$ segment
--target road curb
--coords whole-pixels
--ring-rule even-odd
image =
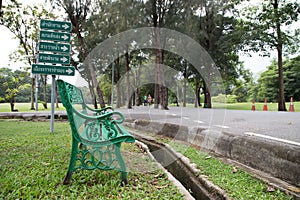
[[[235,135],[221,131],[211,130],[207,127],[189,127],[176,124],[155,122],[154,121],[142,120],[138,119],[131,122],[131,126],[136,129],[163,135],[190,143],[199,147],[207,151],[209,151],[221,156],[234,160],[252,168],[259,170],[281,180],[285,181],[290,184],[287,188],[290,191],[300,198],[300,147],[292,144],[287,144],[277,141],[271,141],[266,139],[248,135]]]

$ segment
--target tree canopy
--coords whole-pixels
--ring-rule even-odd
[[[182,100],[186,103],[187,96],[195,100],[195,106],[200,105],[200,90],[205,95],[204,107],[212,108],[211,97],[224,92],[220,89],[211,94],[214,80],[209,72],[216,68],[221,75],[225,93],[237,95],[237,101],[246,101],[253,97],[259,98],[263,95],[272,93],[272,99],[278,97],[279,110],[286,110],[282,104],[290,95],[297,99],[298,84],[296,80],[300,73],[291,73],[298,68],[298,62],[293,59],[282,62],[284,53],[296,53],[298,49],[299,31],[292,32],[283,28],[292,24],[298,20],[300,11],[299,2],[288,0],[269,0],[248,8],[246,12],[241,12],[239,5],[247,1],[237,0],[190,1],[176,0],[82,0],[48,0],[55,9],[60,9],[64,14],[60,18],[71,22],[73,27],[72,32],[72,63],[88,83],[95,108],[98,102],[102,108],[106,102],[110,102],[111,90],[111,85],[116,84],[116,99],[117,107],[127,104],[128,109],[133,104],[138,103],[145,93],[152,93],[156,105],[160,104],[163,109],[167,109],[169,96],[174,97],[176,87],[182,87]],[[215,65],[202,65],[211,78],[203,77],[195,67],[182,56],[163,50],[166,40],[157,41],[157,49],[136,49],[136,39],[134,35],[128,37],[128,44],[118,49],[117,41],[111,48],[120,51],[117,55],[111,55],[99,60],[92,60],[85,62],[89,55],[98,45],[117,34],[140,27],[150,27],[167,28],[178,31],[190,37],[202,46],[213,60]],[[19,40],[21,45],[12,58],[19,59],[25,57],[29,67],[33,60],[28,57],[37,53],[36,46],[38,38],[38,20],[42,18],[55,19],[55,17],[44,8],[35,6],[22,7],[20,3],[14,0],[4,6],[1,24],[9,28]],[[272,48],[278,51],[277,67],[273,63],[261,76],[256,85],[251,73],[248,69],[245,69],[239,58],[239,51],[259,51],[266,56]],[[139,84],[148,77],[138,70],[140,66],[152,62],[156,63],[154,84],[141,85]],[[175,76],[161,68],[163,64],[178,72]],[[163,87],[166,81],[166,77],[174,83],[172,88]],[[187,85],[191,86],[195,94],[191,94],[185,91]],[[126,76],[126,84],[120,86],[120,80]],[[152,32],[153,37],[159,37],[158,32]]]

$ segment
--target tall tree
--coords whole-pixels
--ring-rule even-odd
[[[155,52],[156,58],[156,80],[154,98],[154,107],[157,108],[160,102],[161,109],[168,109],[168,89],[164,85],[164,69],[162,66],[164,62],[164,56],[163,45],[165,45],[160,42],[165,40],[161,37],[159,28],[163,27],[167,28],[170,24],[166,22],[175,23],[168,20],[172,15],[175,3],[175,0],[169,0],[165,1],[161,0],[150,0],[146,2],[145,6],[148,7],[148,13],[150,17],[148,19],[150,25],[156,28],[153,34],[155,39],[154,40],[156,43],[156,48]]]
[[[294,33],[289,29],[286,30],[282,27],[291,25],[299,20],[300,12],[300,6],[299,2],[288,0],[270,0],[266,1],[262,1],[259,5],[247,10],[246,15],[248,21],[241,21],[245,31],[245,35],[242,36],[245,42],[244,45],[245,50],[261,51],[263,55],[269,55],[271,50],[277,50],[277,57],[278,89],[279,87],[278,96],[278,111],[285,111],[287,110],[285,105],[284,92],[283,67],[282,60],[283,53],[288,52],[292,54],[297,51],[297,46],[300,42],[299,36],[300,32],[298,28]]]
[[[15,0],[11,0],[7,2],[7,5],[3,6],[3,15],[0,19],[0,24],[3,25],[9,29],[19,41],[19,46],[17,52],[16,50],[12,56],[12,60],[24,62],[27,65],[26,70],[30,69],[31,65],[36,62],[37,50],[38,33],[38,29],[39,20],[43,18],[54,18],[54,15],[46,10],[43,6],[36,6],[38,5],[24,7],[22,4]],[[34,110],[34,94],[35,78],[33,77],[31,81],[31,109]]]
[[[257,93],[256,98],[257,101],[262,101],[266,97],[270,100],[268,101],[277,102],[278,100],[278,68],[277,63],[274,59],[269,67],[268,65],[268,69],[261,74],[258,80],[256,88]],[[292,96],[296,100],[300,100],[300,78],[299,80],[300,72],[300,56],[291,59],[287,59],[283,60],[283,71],[284,87],[286,92],[284,97],[287,102]]]
[[[89,26],[89,30],[86,36],[87,46],[92,49],[105,40],[117,34],[129,30],[127,29],[135,28],[140,26],[144,26],[143,17],[143,4],[141,0],[129,0],[123,1],[120,0],[116,1],[97,1],[101,5],[94,12],[87,22]],[[134,56],[131,52],[133,48],[132,46],[132,42],[135,39],[133,35],[132,38],[127,38],[130,42],[123,46],[118,46],[121,44],[113,44],[107,52],[109,52],[112,54],[107,53],[107,55],[104,59],[107,61],[103,61],[101,68],[106,68],[105,73],[107,74],[111,74],[111,70],[110,66],[107,66],[113,59],[115,63],[114,73],[115,75],[114,81],[117,86],[117,107],[121,106],[122,91],[120,87],[119,81],[124,73],[126,77],[126,90],[127,108],[132,108],[132,84],[129,79],[131,64],[131,60]]]
[[[1,68],[0,71],[0,77],[2,88],[5,93],[0,96],[0,99],[9,101],[11,109],[11,112],[16,111],[14,107],[15,105],[15,98],[21,90],[26,89],[24,88],[30,87],[29,80],[29,73],[27,72],[17,70],[13,72],[12,71],[11,69],[5,68]]]
[[[88,57],[88,53],[92,50],[87,47],[87,43],[84,36],[88,31],[88,27],[86,26],[86,22],[89,14],[93,11],[92,8],[92,0],[78,0],[74,1],[68,0],[49,0],[53,6],[59,9],[63,9],[67,15],[67,18],[71,21],[72,25],[72,31],[76,36],[77,41],[75,43],[76,49],[79,53],[79,62],[87,61],[86,62],[81,71],[80,71],[83,77],[89,83],[91,93],[94,99],[94,107],[97,108],[96,94],[97,94],[99,102],[101,108],[105,108],[105,103],[103,97],[103,93],[100,86],[100,82],[97,81],[96,73],[96,69],[92,60]]]
[[[215,64],[210,66],[205,66],[206,73],[205,81],[203,81],[203,92],[205,96],[204,103],[205,108],[212,108],[211,95],[217,95],[215,94],[211,94],[211,83],[215,77],[210,73],[215,70],[212,68],[217,68],[221,75],[226,89],[229,85],[234,83],[235,79],[239,77],[238,68],[240,64],[238,60],[237,51],[237,45],[240,41],[236,36],[240,31],[236,28],[237,22],[234,18],[237,12],[236,6],[240,1],[230,1],[222,0],[220,1],[204,1],[199,4],[198,19],[198,29],[196,39],[205,49],[214,60]]]

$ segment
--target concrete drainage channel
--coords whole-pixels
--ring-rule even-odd
[[[154,138],[145,136],[138,133],[134,131],[131,131],[135,136],[137,140],[147,145],[153,157],[170,173],[176,178],[195,199],[207,200],[211,199],[218,200],[225,199],[229,199],[224,191],[220,188],[214,185],[204,177],[198,176],[196,174],[198,169],[193,168],[186,157],[176,152],[166,144],[158,142]]]

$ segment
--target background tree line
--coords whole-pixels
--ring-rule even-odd
[[[245,101],[251,99],[261,100],[263,95],[273,94],[267,97],[278,103],[278,110],[286,110],[283,102],[292,95],[297,101],[297,77],[298,73],[293,74],[291,70],[298,69],[294,65],[300,64],[296,58],[283,62],[282,53],[291,53],[295,54],[298,50],[299,31],[291,32],[281,28],[299,20],[300,7],[296,1],[278,0],[269,0],[245,10],[240,10],[240,5],[247,1],[239,0],[198,1],[166,0],[127,0],[123,1],[101,0],[79,0],[75,1],[63,0],[49,0],[54,10],[59,9],[64,13],[63,18],[72,23],[73,27],[72,33],[74,37],[72,41],[73,53],[76,57],[71,63],[79,70],[89,53],[99,44],[108,38],[124,31],[140,27],[156,27],[167,28],[181,32],[191,37],[203,47],[209,53],[222,77],[226,94],[235,94],[238,101]],[[187,84],[192,85],[194,92],[195,106],[200,106],[200,90],[204,95],[204,107],[212,108],[211,97],[219,94],[211,94],[210,83],[203,78],[192,65],[183,58],[166,51],[161,50],[161,48],[132,51],[134,43],[129,43],[125,49],[125,53],[120,56],[116,56],[113,61],[117,96],[116,101],[117,108],[126,104],[129,109],[133,105],[139,105],[144,94],[149,93],[155,98],[155,108],[160,104],[161,108],[168,109],[169,99],[177,95],[161,84],[166,80],[167,73],[160,68],[161,64],[168,65],[179,72],[171,78],[177,83],[182,93],[181,103],[185,106],[188,98],[185,89]],[[29,67],[35,60],[29,57],[36,54],[36,43],[38,39],[38,20],[44,18],[53,19],[57,17],[41,6],[23,7],[16,1],[8,1],[7,5],[3,7],[3,13],[1,17],[1,24],[9,28],[20,41],[20,47],[11,58],[16,60],[25,59]],[[81,72],[82,76],[88,81],[92,100],[96,108],[98,104],[102,107],[110,101],[111,71],[112,64],[100,73],[93,67]],[[260,51],[266,54],[273,49],[278,51],[278,59],[262,74],[257,83],[253,79],[251,72],[245,69],[239,59],[238,52]],[[126,90],[120,88],[119,81],[124,74],[150,61],[154,60],[157,65],[155,70],[157,75],[156,83],[139,87],[138,82],[145,77],[140,76],[138,70],[134,70],[136,79],[126,78]],[[32,77],[31,82],[31,102],[34,88],[34,81]],[[265,83],[270,80],[271,73],[273,82],[269,84]],[[43,100],[47,101],[45,89]],[[286,67],[290,61],[294,62]],[[45,83],[46,78],[40,81]],[[209,70],[210,66],[204,66]],[[276,88],[272,91],[270,87]]]

